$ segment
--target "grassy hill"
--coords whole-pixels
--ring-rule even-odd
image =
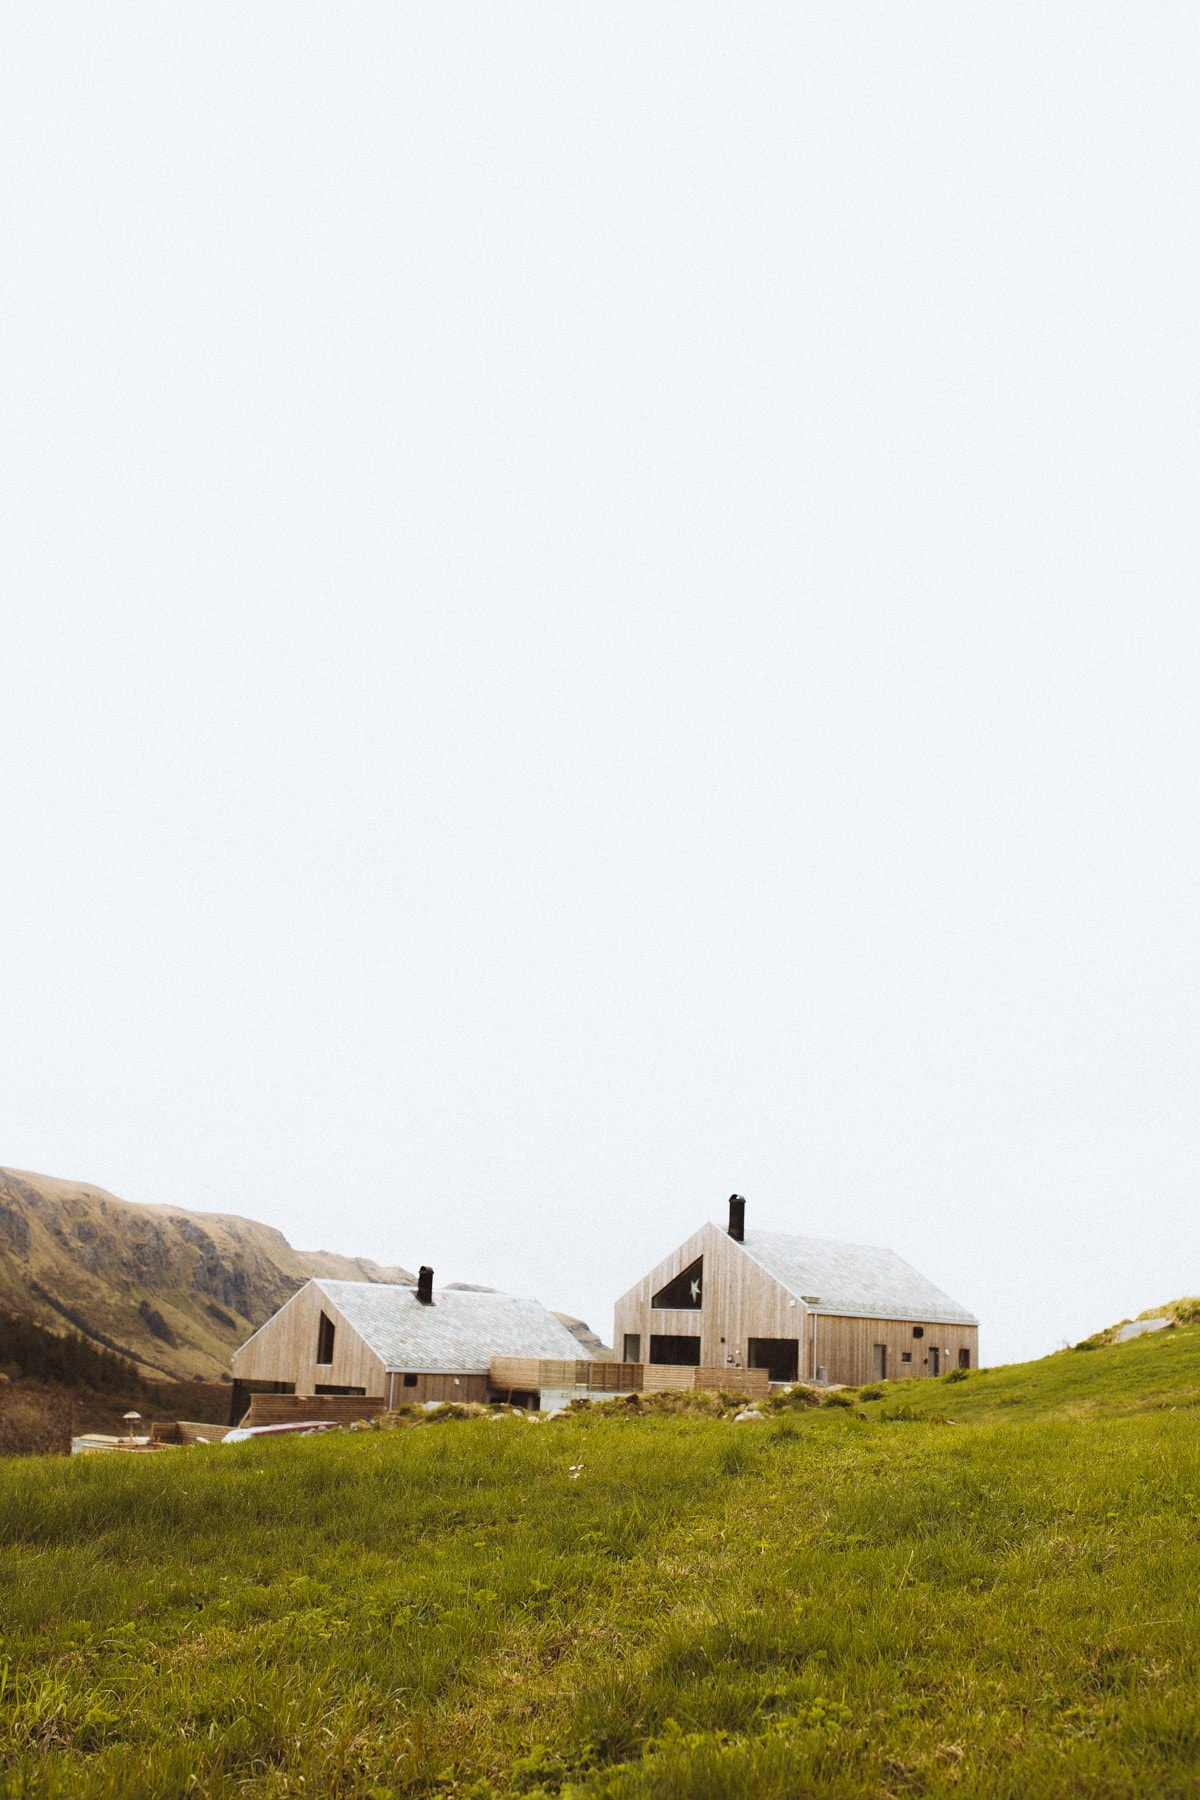
[[[714,1800],[718,1797],[1134,1795],[1200,1795],[1200,1329],[1188,1327],[1001,1370],[889,1385],[811,1407],[801,1395],[760,1423],[738,1423],[705,1395],[599,1409],[539,1424],[489,1416],[344,1436],[122,1458],[0,1462],[0,1792],[33,1796],[302,1795],[574,1796],[576,1800]]]
[[[144,1374],[189,1380],[215,1378],[228,1369],[231,1353],[311,1276],[370,1281],[414,1281],[410,1271],[329,1253],[295,1251],[277,1229],[234,1215],[188,1212],[179,1208],[129,1203],[93,1186],[0,1168],[0,1308],[61,1331],[69,1328],[93,1343],[134,1361]]]

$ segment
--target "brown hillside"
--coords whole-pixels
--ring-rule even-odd
[[[377,1282],[414,1282],[415,1276],[403,1268],[384,1268],[367,1259],[295,1250],[276,1228],[234,1215],[189,1212],[170,1206],[129,1203],[90,1185],[0,1168],[0,1306],[29,1316],[54,1329],[72,1328],[92,1341],[132,1357],[145,1373],[210,1380],[228,1369],[231,1352],[311,1276]]]

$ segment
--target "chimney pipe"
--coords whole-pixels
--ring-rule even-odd
[[[432,1287],[433,1281],[433,1269],[423,1264],[419,1270],[416,1297],[419,1303],[426,1305],[433,1305]]]
[[[744,1243],[745,1198],[736,1194],[729,1197],[729,1215],[728,1234],[735,1242]]]

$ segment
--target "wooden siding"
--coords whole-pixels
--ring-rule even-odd
[[[650,1336],[701,1336],[700,1365],[707,1369],[747,1367],[749,1337],[797,1339],[800,1345],[799,1364],[802,1377],[806,1371],[807,1309],[717,1227],[707,1223],[616,1303],[614,1343],[623,1344],[625,1332],[641,1334],[643,1346],[648,1348]],[[704,1256],[702,1307],[698,1310],[651,1310],[650,1297],[700,1256]]]
[[[308,1283],[233,1355],[232,1370],[235,1379],[246,1381],[284,1381],[294,1383],[297,1395],[313,1396],[317,1385],[362,1388],[368,1396],[386,1393],[386,1373],[382,1361],[313,1281]],[[318,1366],[316,1358],[320,1314],[323,1310],[334,1323],[335,1333],[332,1364]]]
[[[310,1421],[333,1421],[345,1425],[381,1412],[385,1409],[385,1400],[379,1396],[311,1396],[257,1393],[251,1396],[249,1410],[245,1423],[251,1426],[279,1425]]]
[[[720,1389],[738,1395],[766,1397],[770,1389],[766,1370],[697,1367],[689,1365],[632,1364],[594,1361],[563,1362],[518,1358],[497,1358],[492,1361],[489,1380],[492,1392],[503,1399],[507,1391],[538,1392],[588,1391],[602,1393],[689,1391],[696,1389]]]
[[[829,1315],[805,1306],[720,1229],[709,1222],[659,1264],[616,1303],[613,1342],[623,1344],[625,1334],[639,1334],[645,1347],[654,1336],[701,1336],[700,1362],[706,1371],[726,1371],[729,1377],[748,1368],[750,1338],[798,1340],[798,1379],[810,1382],[823,1365],[829,1384],[860,1385],[873,1379],[873,1345],[886,1344],[888,1379],[928,1374],[928,1348],[936,1345],[942,1353],[942,1372],[956,1365],[960,1348],[969,1350],[972,1368],[978,1367],[978,1327]],[[700,1256],[704,1259],[701,1309],[652,1310],[651,1297]],[[924,1338],[913,1339],[913,1324],[924,1326]],[[912,1364],[900,1362],[904,1351],[912,1353]]]
[[[404,1386],[404,1374],[395,1372],[388,1376],[387,1400],[390,1407],[397,1408],[409,1404],[423,1404],[433,1401],[484,1403],[489,1397],[489,1384],[486,1374],[417,1373],[415,1385]]]
[[[978,1326],[924,1323],[922,1339],[913,1338],[914,1322],[816,1314],[816,1365],[826,1367],[828,1382],[858,1386],[874,1379],[874,1345],[885,1345],[888,1380],[929,1375],[929,1350],[936,1346],[941,1354],[941,1374],[956,1366],[960,1349],[969,1351],[971,1368],[978,1368]],[[902,1357],[905,1352],[912,1354],[912,1364],[903,1364]],[[802,1356],[802,1379],[806,1365]]]
[[[575,1389],[605,1392],[632,1391],[641,1384],[642,1369],[639,1365],[589,1359],[545,1359],[510,1357],[497,1357],[492,1360],[489,1372],[489,1388],[502,1397],[509,1391],[535,1392],[543,1390],[559,1392]]]
[[[489,1370],[489,1382],[492,1389],[501,1393],[511,1390],[530,1392],[543,1388],[561,1390],[588,1385],[590,1363],[583,1359],[544,1359],[506,1356],[492,1358]]]
[[[692,1370],[694,1388],[717,1391],[746,1398],[766,1398],[771,1390],[768,1372],[764,1369],[722,1367],[709,1369],[699,1368]]]

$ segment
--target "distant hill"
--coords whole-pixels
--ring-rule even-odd
[[[232,1351],[312,1276],[375,1282],[414,1283],[415,1275],[401,1267],[385,1268],[368,1259],[295,1250],[276,1228],[235,1215],[191,1212],[177,1207],[130,1203],[90,1185],[0,1167],[0,1307],[57,1330],[73,1329],[93,1344],[126,1356],[146,1374],[183,1379],[212,1379],[227,1370]]]

